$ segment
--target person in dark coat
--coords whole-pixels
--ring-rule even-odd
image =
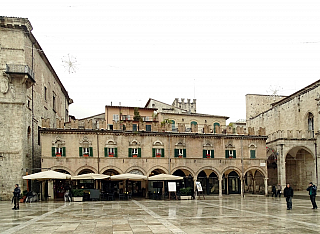
[[[293,190],[290,186],[289,182],[284,190],[284,197],[286,197],[287,206],[287,210],[291,210],[292,208],[292,204]]]
[[[14,207],[11,209],[15,210],[19,210],[19,203],[20,195],[21,191],[18,184],[17,185],[16,183],[15,188],[13,192],[13,197]]]
[[[309,188],[308,186],[307,191],[309,191],[310,198],[313,208],[311,209],[317,209],[317,205],[315,200],[316,198],[316,194],[317,188],[311,181],[309,184]]]
[[[275,185],[273,185],[272,188],[272,198],[273,196],[277,197],[277,191]]]

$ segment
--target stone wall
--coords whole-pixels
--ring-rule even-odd
[[[12,190],[16,183],[20,184],[22,190],[26,190],[26,182],[22,180],[22,175],[30,174],[39,171],[41,167],[41,149],[38,134],[38,130],[42,125],[42,119],[56,119],[63,120],[68,117],[68,107],[71,102],[65,89],[51,66],[44,53],[31,32],[32,27],[28,19],[9,17],[0,17],[0,127],[0,154],[3,155],[0,159],[0,199],[11,199],[12,195]],[[35,74],[13,72],[7,73],[7,64],[12,65],[21,65],[29,67]],[[56,127],[56,121],[49,121],[50,125],[48,128]],[[55,96],[55,108],[53,108],[53,96]],[[47,95],[45,97],[45,86]]]

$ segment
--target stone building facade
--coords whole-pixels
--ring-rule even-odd
[[[27,184],[22,180],[22,176],[27,174],[33,173],[40,170],[41,166],[40,161],[41,150],[40,145],[40,136],[38,130],[42,125],[42,121],[48,119],[55,119],[64,120],[69,118],[68,113],[69,105],[73,101],[69,98],[68,94],[36,39],[32,33],[32,26],[28,19],[24,18],[6,17],[1,16],[0,21],[0,130],[0,199],[11,199],[12,195],[12,189],[16,183],[20,184],[23,190],[27,188]],[[56,121],[52,121],[49,127],[56,127]]]
[[[318,173],[319,169],[318,164],[319,140],[320,86],[320,79],[304,88],[290,95],[272,103],[269,108],[254,116],[247,113],[247,123],[248,131],[256,131],[258,127],[263,127],[266,131],[266,135],[268,136],[267,145],[268,166],[269,184],[274,184],[281,183],[283,188],[286,183],[290,183],[295,190],[304,190],[310,181],[318,184]],[[247,112],[254,113],[250,108],[258,109],[252,104],[254,99],[254,95],[247,95]]]
[[[183,97],[180,101],[177,97],[173,102],[172,105],[150,98],[147,102],[145,106],[145,108],[155,108],[159,111],[157,112],[166,113],[181,113],[179,114],[186,113],[196,113],[196,99],[193,99],[192,103],[190,99],[185,100]]]
[[[206,194],[225,194],[251,192],[266,194],[267,190],[266,147],[265,143],[266,137],[241,134],[220,134],[210,133],[204,134],[180,132],[172,132],[170,128],[159,131],[155,129],[149,132],[144,131],[92,129],[79,129],[74,124],[74,128],[64,129],[45,128],[41,129],[42,167],[75,175],[87,173],[115,174],[128,173],[136,173],[148,176],[154,174],[165,173],[183,176],[191,179],[193,183],[200,180]],[[50,194],[53,198],[57,194]]]

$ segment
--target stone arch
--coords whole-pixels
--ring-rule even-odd
[[[194,176],[195,178],[195,173],[194,172],[191,168],[183,166],[178,166],[180,167],[177,167],[172,170],[174,172],[172,174],[178,170],[182,170],[184,172],[185,171],[189,171],[189,172],[193,178]],[[187,174],[186,176],[188,176]]]
[[[105,167],[101,169],[100,168],[100,172],[104,173],[104,172],[108,170],[112,170],[116,171],[120,174],[123,174],[123,172],[120,168],[113,166],[107,166]]]
[[[92,173],[98,173],[96,169],[94,167],[90,166],[83,166],[79,168],[75,171],[75,175],[80,175],[78,174],[84,170],[90,170],[94,172]]]
[[[248,172],[253,170],[258,171],[266,178],[267,178],[267,173],[259,167],[252,166],[254,167],[251,167],[245,170],[244,173],[245,174]]]
[[[163,142],[159,141],[161,140],[155,140],[157,141],[153,142],[153,146],[163,146],[164,145]]]
[[[51,168],[52,170],[60,172],[60,171],[64,171],[68,172],[68,174],[72,175],[70,176],[74,176],[74,175],[73,171],[66,167],[62,166],[55,166]]]
[[[197,178],[196,180],[201,183],[203,191],[203,193],[208,195],[213,194],[219,194],[219,182],[220,174],[217,169],[210,167],[203,167],[197,171],[196,176],[197,174]]]
[[[164,171],[165,174],[168,174],[168,170],[164,167],[159,165],[157,166],[155,166],[150,169],[147,174],[148,175],[150,175],[152,171],[159,169],[163,171]]]
[[[195,174],[197,176],[198,176],[200,172],[206,170],[210,170],[214,172],[215,172],[215,173],[218,177],[219,179],[221,175],[221,174],[218,169],[214,168],[215,167],[205,166],[207,167],[203,167],[198,170]]]
[[[142,172],[144,174],[142,175],[147,175],[145,170],[142,168],[137,166],[133,166],[129,168],[125,171],[125,173],[129,173],[133,170],[138,170]]]
[[[285,183],[290,183],[292,187],[296,190],[304,190],[307,182],[305,181],[314,181],[316,177],[315,159],[315,155],[306,147],[301,146],[297,146],[292,148],[285,154],[285,176],[286,180]]]
[[[133,140],[130,142],[129,141],[129,146],[140,146],[141,143],[139,142],[135,139]]]
[[[228,172],[228,174],[233,171],[235,171],[239,176],[241,179],[242,175],[241,170],[239,168],[231,166],[230,166],[228,167],[227,167],[222,171],[221,176],[224,176],[226,172],[227,174]]]
[[[106,145],[108,146],[113,145],[117,145],[117,143],[112,139],[110,139],[106,141]]]
[[[244,192],[250,192],[254,194],[256,193],[263,194],[265,193],[265,179],[267,178],[267,174],[265,171],[258,167],[249,167],[244,173]]]

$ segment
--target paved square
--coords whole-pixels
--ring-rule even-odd
[[[120,234],[133,233],[137,234],[166,233],[247,233],[319,233],[320,227],[320,210],[313,210],[310,201],[306,199],[293,199],[293,210],[286,210],[285,198],[275,198],[260,196],[247,196],[243,198],[237,195],[235,196],[211,197],[203,200],[161,201],[157,200],[135,199],[128,201],[115,201],[77,202],[68,203],[60,202],[40,202],[28,204],[21,204],[19,212],[11,210],[12,204],[8,201],[0,201],[0,233],[19,233],[23,234],[34,233],[105,233]]]

